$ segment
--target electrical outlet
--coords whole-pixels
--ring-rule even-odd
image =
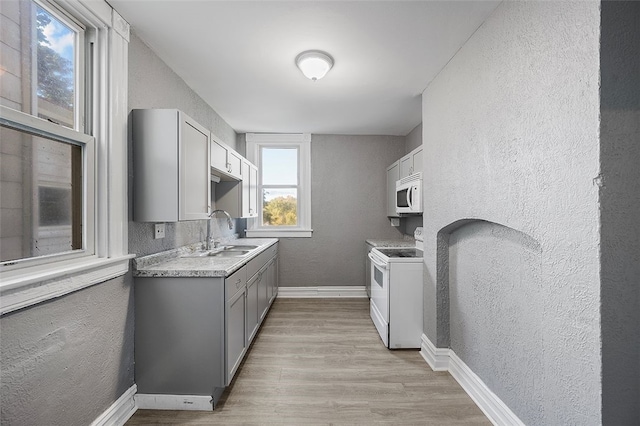
[[[156,225],[155,223],[155,228],[154,239],[160,239],[165,237],[165,223],[157,223]]]

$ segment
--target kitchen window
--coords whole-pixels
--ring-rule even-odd
[[[258,203],[259,217],[248,222],[247,237],[310,237],[312,233],[311,224],[310,156],[310,134],[247,134],[247,158],[257,165],[259,171],[258,186]]]
[[[0,68],[2,79],[0,98],[0,273],[0,313],[6,313],[125,273],[129,268],[126,241],[120,224],[126,223],[126,184],[126,158],[126,58],[129,25],[103,1],[85,3],[78,0],[67,0],[61,4],[46,0],[1,0],[0,15],[2,20]]]

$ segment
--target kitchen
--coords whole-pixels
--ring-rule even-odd
[[[637,181],[637,103],[631,77],[638,64],[620,53],[637,41],[636,30],[618,24],[637,15],[637,6],[630,4],[502,2],[422,93],[420,119],[401,136],[314,134],[311,163],[325,166],[311,167],[313,238],[280,240],[280,287],[360,286],[364,279],[365,238],[400,238],[421,224],[425,230],[425,339],[435,346],[435,364],[450,362],[446,347],[463,354],[468,365],[528,424],[634,424],[638,414],[628,401],[637,401],[637,328],[638,296],[631,283],[637,278],[638,204],[636,188],[624,183]],[[134,385],[133,342],[133,279],[131,271],[57,298],[2,315],[2,417],[10,424],[73,424],[89,424]],[[449,288],[438,286],[443,244],[453,248],[456,262],[465,256],[476,236],[505,239],[504,253],[517,248],[522,259],[535,258],[543,267],[530,273],[540,292],[520,299],[500,299],[492,288],[496,304],[511,302],[528,314],[518,330],[499,330],[519,336],[511,349],[536,352],[536,356],[519,363],[504,353],[477,359],[465,352],[495,342],[501,336],[466,336],[462,323],[488,327],[484,313],[472,311],[474,304],[450,281],[471,272],[449,266]],[[247,143],[140,38],[134,25],[128,37],[127,106],[124,116],[134,108],[177,108],[185,111],[243,155]],[[133,195],[132,146],[124,144],[130,152],[111,152],[129,160],[129,166],[110,176],[110,185],[120,189],[120,201],[107,206],[112,221],[124,216],[120,229],[125,236],[124,252],[144,256],[203,240],[205,221],[166,223],[165,239],[153,239],[153,224],[133,222]],[[423,223],[405,221],[401,230],[391,227],[385,213],[385,169],[392,163],[421,144],[424,149],[425,211]],[[512,378],[486,367],[495,363],[528,372],[516,380],[534,385],[502,389]],[[223,217],[215,221],[219,237],[230,236]],[[504,324],[518,319],[508,312]],[[461,296],[457,299],[441,298],[444,293]],[[243,221],[236,221],[234,229],[244,229]],[[350,194],[363,194],[352,203]],[[547,349],[541,355],[535,345]],[[492,264],[505,263],[496,257]]]

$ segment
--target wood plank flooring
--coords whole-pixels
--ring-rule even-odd
[[[389,350],[384,347],[369,317],[368,299],[276,299],[232,384],[225,392],[217,409],[212,412],[138,410],[126,425],[191,425],[248,424],[329,425],[411,424],[416,425],[488,425],[492,424],[448,372],[433,372],[417,350]]]

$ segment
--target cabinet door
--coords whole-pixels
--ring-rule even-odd
[[[399,160],[400,170],[400,174],[399,179],[401,179],[408,176],[413,173],[413,157],[410,155],[408,155],[403,157]]]
[[[212,167],[221,171],[227,171],[227,148],[221,144],[212,137],[211,140],[211,154],[210,152],[211,160],[211,167]]]
[[[423,168],[422,164],[423,158],[422,154],[423,152],[422,148],[420,148],[415,150],[412,152],[413,172],[411,173],[415,173],[422,172]]]
[[[259,317],[260,321],[262,321],[267,312],[269,299],[268,294],[268,286],[269,282],[267,274],[267,268],[263,268],[259,273],[258,286],[258,309]]]
[[[268,292],[269,302],[270,306],[272,304],[277,294],[277,258],[273,258],[270,262],[268,268],[268,273],[269,281],[268,286],[269,290]]]
[[[242,192],[241,190],[242,206],[242,218],[250,217],[250,208],[249,204],[250,194],[250,165],[247,161],[243,160],[242,163],[242,179],[241,184]]]
[[[279,287],[279,264],[278,257],[274,257],[274,277],[273,288],[273,292],[274,300],[277,296]]]
[[[387,170],[387,217],[398,217],[395,207],[396,203],[396,181],[400,179],[399,162],[394,162]]]
[[[184,114],[180,114],[181,119],[180,126],[180,140],[179,154],[180,158],[179,205],[179,220],[194,220],[207,218],[211,207],[210,193],[209,138],[209,132]]]
[[[258,172],[257,167],[249,164],[249,171],[250,175],[249,184],[248,207],[249,213],[249,217],[258,217],[258,208],[257,210],[258,202]]]
[[[226,302],[226,332],[225,336],[226,358],[226,386],[230,384],[241,362],[245,352],[247,343],[246,334],[246,314],[245,310],[246,296],[246,287],[243,287],[239,292]]]
[[[232,150],[228,149],[227,152],[227,170],[230,175],[240,180],[242,176],[242,158],[239,154]]]
[[[246,312],[247,322],[247,332],[248,340],[247,347],[252,342],[258,329],[259,322],[258,309],[258,275],[255,275],[247,284]]]

